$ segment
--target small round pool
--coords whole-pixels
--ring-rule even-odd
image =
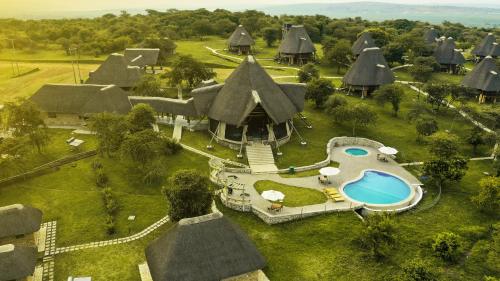
[[[364,149],[358,148],[349,148],[345,150],[345,154],[346,153],[353,156],[364,156],[368,154],[368,151]]]
[[[368,204],[384,205],[389,204],[395,204],[408,199],[411,193],[411,189],[409,185],[399,178],[390,174],[372,170],[366,170],[361,178],[347,184],[343,188],[343,192],[349,197],[356,201]]]

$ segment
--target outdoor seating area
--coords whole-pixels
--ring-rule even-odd
[[[283,208],[283,205],[278,203],[273,203],[268,207],[268,211],[279,212],[281,212]]]
[[[325,187],[324,192],[327,197],[335,202],[341,202],[345,201],[345,198],[338,192],[336,188],[326,188]]]

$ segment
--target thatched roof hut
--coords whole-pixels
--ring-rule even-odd
[[[89,78],[86,82],[87,84],[108,85],[112,84],[122,88],[128,89],[133,88],[140,79],[144,73],[144,72],[140,67],[136,66],[130,66],[128,61],[124,55],[118,54],[112,54],[100,65],[98,69],[89,73]]]
[[[500,45],[496,42],[495,42],[491,45],[493,45],[488,55],[494,58],[496,58],[500,57]]]
[[[488,33],[481,41],[478,45],[476,45],[472,51],[472,54],[477,56],[480,57],[484,57],[489,56],[491,52],[493,47],[494,47],[493,43],[495,43],[496,39],[493,33]]]
[[[287,120],[292,119],[300,110],[283,90],[255,60],[253,56],[248,56],[230,75],[223,86],[215,97],[208,112],[208,117],[212,119],[224,122],[233,125],[240,126],[250,114],[258,105],[262,106],[265,111],[275,124],[283,123]]]
[[[141,103],[150,105],[156,112],[167,112],[174,115],[181,115],[185,116],[192,117],[198,116],[194,104],[193,98],[186,100],[158,97],[133,96],[129,96],[129,100],[133,107],[134,106]]]
[[[454,39],[451,37],[446,38],[442,37],[437,46],[434,52],[434,56],[439,64],[448,65],[460,65],[465,63],[465,59],[461,52],[458,49],[457,51]]]
[[[278,53],[278,58],[287,60],[291,64],[297,63],[300,64],[306,63],[310,60],[314,60],[316,49],[307,32],[304,26],[300,25],[293,25],[286,28],[283,40],[281,42]]]
[[[435,29],[431,27],[432,28],[427,29],[424,33],[424,37],[425,43],[429,44],[433,44],[436,43],[439,38],[438,33]]]
[[[360,54],[349,70],[343,78],[343,83],[351,87],[359,88],[376,87],[381,85],[393,83],[395,79],[393,73],[383,55],[381,50],[377,47],[365,48]]]
[[[128,65],[133,66],[144,67],[149,66],[153,66],[157,65],[159,53],[160,53],[160,49],[156,48],[126,48],[124,54],[125,58],[128,63]]]
[[[23,279],[33,274],[35,269],[37,257],[37,251],[35,247],[17,246],[10,244],[5,245],[0,245],[0,281],[19,280]]]
[[[254,40],[252,38],[249,33],[243,26],[244,25],[239,25],[228,39],[228,46],[233,47],[249,47],[255,44]]]
[[[367,48],[371,48],[376,47],[375,43],[370,32],[364,32],[356,40],[351,48],[352,53],[356,56],[360,55],[363,50]]]
[[[149,245],[146,249],[146,259],[153,281],[218,281],[228,278],[260,270],[266,266],[266,262],[255,246],[242,230],[219,213],[214,213],[208,215],[180,220],[173,228]]]
[[[480,103],[484,102],[488,99],[492,98],[496,101],[496,97],[500,96],[500,72],[496,64],[495,60],[490,56],[486,56],[483,60],[474,67],[474,69],[465,76],[460,85],[470,88],[476,89],[480,91]]]
[[[45,84],[29,99],[33,102],[43,111],[52,113],[85,115],[89,114],[107,112],[112,113],[125,114],[129,112],[131,108],[127,92],[118,87],[113,85],[71,84]]]
[[[42,220],[42,214],[41,210],[31,207],[18,204],[0,207],[0,238],[4,238],[9,237],[29,234],[37,232],[40,228]]]

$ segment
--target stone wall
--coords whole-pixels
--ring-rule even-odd
[[[335,213],[349,211],[363,207],[359,206],[351,208],[347,208],[343,209],[333,208],[315,211],[307,211],[302,213],[290,214],[282,214],[278,213],[274,214],[270,214],[265,210],[263,210],[255,206],[252,206],[252,212],[256,215],[266,223],[271,225],[276,224],[297,220],[319,215],[324,214]]]

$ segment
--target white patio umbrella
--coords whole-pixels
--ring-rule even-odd
[[[380,152],[387,155],[394,155],[398,153],[398,150],[392,147],[384,147],[386,146],[382,147],[378,149],[379,151]]]
[[[340,173],[340,169],[333,167],[324,167],[319,170],[319,173],[324,176],[334,176]]]
[[[274,201],[281,201],[284,199],[285,195],[281,192],[273,190],[267,190],[263,192],[262,192],[261,196],[265,199],[267,200]]]

